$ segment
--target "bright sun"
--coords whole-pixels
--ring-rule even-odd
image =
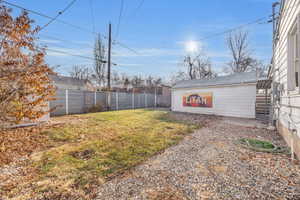
[[[185,43],[185,47],[186,51],[192,53],[197,51],[198,49],[198,43],[195,41],[189,41]]]

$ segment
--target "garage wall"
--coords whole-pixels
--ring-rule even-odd
[[[240,117],[247,118],[255,118],[255,112],[256,90],[256,84],[248,84],[250,85],[245,85],[214,87],[206,88],[200,89],[202,88],[194,89],[172,89],[172,111],[185,112],[204,114],[212,114],[224,116]],[[204,93],[207,92],[211,92],[213,96],[213,108],[191,107],[183,107],[183,96],[187,94],[194,93]]]

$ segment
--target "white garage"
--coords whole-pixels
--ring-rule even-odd
[[[255,118],[256,85],[257,81],[256,74],[255,72],[246,72],[242,73],[238,73],[227,76],[222,76],[208,80],[193,80],[181,81],[175,84],[172,89],[172,111],[205,114],[211,114],[215,115],[236,117],[251,118]]]

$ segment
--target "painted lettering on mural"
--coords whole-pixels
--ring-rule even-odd
[[[188,107],[203,107],[212,108],[212,93],[193,93],[191,94],[187,94],[183,96],[183,106]]]

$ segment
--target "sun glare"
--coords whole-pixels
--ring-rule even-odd
[[[185,43],[185,47],[186,51],[191,53],[199,51],[198,50],[198,43],[195,41],[189,41]]]

